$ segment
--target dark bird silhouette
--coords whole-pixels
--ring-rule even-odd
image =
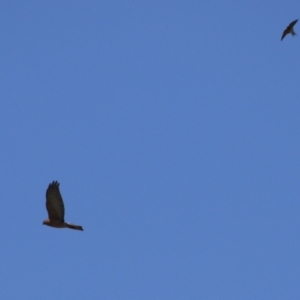
[[[290,33],[291,35],[292,33],[292,36],[296,35],[296,34],[293,27],[295,27],[293,26],[297,23],[298,19],[295,20],[289,24],[285,30],[284,31],[282,35],[281,40],[282,41],[285,36]]]
[[[76,225],[70,223],[66,223],[64,220],[64,214],[65,212],[63,200],[59,189],[59,183],[56,181],[52,181],[54,182],[50,183],[47,189],[46,194],[46,208],[48,212],[48,216],[49,218],[44,221],[43,220],[43,224],[51,227],[60,228],[67,228],[84,231],[83,230],[82,226]]]

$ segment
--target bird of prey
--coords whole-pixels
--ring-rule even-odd
[[[47,189],[46,194],[46,208],[48,212],[48,216],[49,218],[44,221],[43,220],[43,225],[46,225],[51,227],[60,228],[67,228],[84,231],[83,230],[82,226],[76,225],[70,223],[66,223],[64,220],[64,205],[62,197],[60,193],[59,187],[59,183],[56,181],[52,181],[54,182],[50,183]]]
[[[281,40],[282,41],[285,36],[290,33],[292,34],[292,36],[296,35],[296,34],[293,27],[295,27],[293,26],[297,23],[298,19],[295,20],[289,24],[285,30],[284,31],[282,35]]]

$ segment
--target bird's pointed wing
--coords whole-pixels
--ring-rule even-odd
[[[285,29],[282,35],[281,40],[282,41],[285,36],[289,33],[289,30],[287,29]]]
[[[289,24],[288,28],[292,28],[298,21],[298,19],[295,20]]]
[[[46,207],[48,212],[49,220],[54,219],[64,221],[64,205],[62,197],[59,190],[59,184],[57,181],[53,181],[48,187],[46,193]]]

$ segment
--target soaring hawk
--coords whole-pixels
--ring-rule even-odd
[[[76,225],[70,223],[66,223],[64,220],[64,205],[62,197],[60,193],[59,187],[59,183],[56,181],[52,181],[54,182],[50,183],[47,189],[46,194],[46,207],[48,212],[48,216],[49,218],[42,222],[45,226],[46,225],[57,228],[67,228],[79,230],[83,231],[83,230],[82,226]]]
[[[298,19],[295,20],[289,24],[285,30],[284,31],[282,35],[281,40],[283,40],[283,39],[287,34],[291,33],[293,37],[295,34],[296,36],[296,34],[293,27],[295,27],[293,26],[297,23]]]

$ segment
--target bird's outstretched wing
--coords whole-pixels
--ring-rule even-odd
[[[48,187],[46,193],[46,206],[48,213],[49,219],[52,220],[59,220],[64,222],[64,205],[62,197],[60,193],[59,187],[59,183],[57,181],[53,181]]]
[[[281,40],[282,42],[283,39],[289,32],[287,29],[285,29],[282,35]]]
[[[288,27],[292,28],[298,21],[298,19],[294,20],[294,21],[290,23]]]

